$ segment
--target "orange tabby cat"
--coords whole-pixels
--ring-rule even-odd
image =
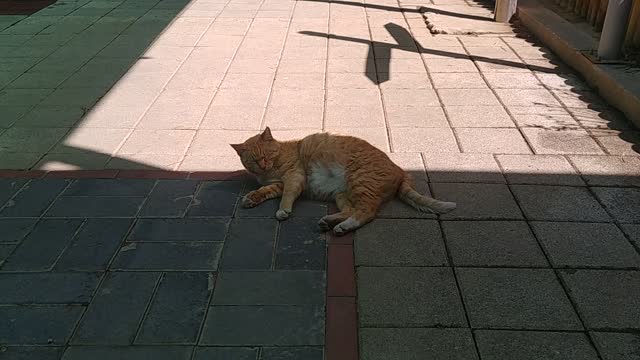
[[[322,200],[335,200],[340,213],[324,216],[318,223],[323,230],[328,230],[332,227],[335,234],[340,235],[358,228],[373,219],[382,204],[397,195],[404,202],[421,211],[439,213],[445,213],[455,209],[456,203],[439,201],[419,193],[413,189],[409,175],[390,160],[386,154],[365,141],[354,137],[333,135],[325,133],[313,134],[300,140],[280,142],[273,138],[270,129],[266,128],[263,133],[252,137],[241,144],[231,144],[240,157],[244,167],[257,178],[262,187],[247,194],[242,201],[244,207],[254,207],[269,199],[281,197],[280,206],[275,215],[278,220],[284,220],[289,217],[294,202],[304,190],[311,198]]]

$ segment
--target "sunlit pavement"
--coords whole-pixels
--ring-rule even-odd
[[[640,134],[618,113],[612,109],[522,29],[483,36],[430,35],[418,7],[444,9],[461,19],[491,17],[485,6],[457,0],[429,2],[240,0],[222,1],[60,1],[31,15],[0,15],[0,165],[0,226],[4,233],[0,241],[0,320],[0,359],[105,359],[148,356],[159,359],[354,359],[358,350],[361,359],[540,359],[634,359],[640,328],[640,189]],[[357,135],[391,154],[392,159],[412,173],[422,191],[459,204],[458,211],[441,217],[416,213],[396,202],[382,210],[380,218],[349,238],[340,240],[317,233],[314,222],[328,210],[322,203],[302,203],[294,212],[297,216],[279,226],[273,218],[275,201],[250,212],[237,208],[237,197],[255,183],[231,174],[241,166],[229,143],[240,141],[269,125],[277,139],[290,139],[321,131]],[[125,170],[184,171],[180,179],[168,179],[170,172],[144,173]],[[72,179],[89,176],[135,179]],[[41,170],[46,172],[11,172],[7,170]]]

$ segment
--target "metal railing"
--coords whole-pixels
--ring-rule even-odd
[[[555,0],[557,5],[566,10],[582,18],[594,27],[595,31],[602,31],[609,4],[609,0]],[[640,47],[640,0],[634,0],[631,9],[625,36],[624,35],[623,47],[629,50],[633,49],[637,52]]]
[[[635,0],[633,4],[630,16],[624,43],[625,47],[640,49],[640,0]]]

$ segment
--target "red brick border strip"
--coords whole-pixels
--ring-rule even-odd
[[[187,179],[190,174],[189,172],[177,171],[151,170],[120,170],[115,177],[119,178],[158,179]]]
[[[45,176],[47,172],[38,170],[31,171],[13,170],[0,170],[0,178],[41,178]]]
[[[357,318],[357,303],[355,297],[327,297],[327,323],[325,344],[326,350],[326,360],[358,360],[358,341]]]
[[[328,247],[327,258],[327,293],[326,302],[327,306],[326,321],[326,335],[325,344],[327,360],[358,360],[358,328],[357,305],[357,294],[354,255],[354,240],[353,233],[340,237],[336,237],[330,234],[327,237]],[[333,213],[337,211],[334,206],[330,206],[329,212]]]
[[[115,178],[119,172],[116,170],[78,170],[76,171],[53,171],[45,173],[45,177],[50,178]]]
[[[354,255],[354,238],[352,233],[341,237],[328,235],[327,240],[328,245],[327,258],[326,327],[326,360],[358,360],[358,330],[356,281]],[[156,179],[187,179],[217,181],[245,179],[248,175],[243,171],[224,172],[206,171],[187,172],[181,171],[149,170],[72,170],[68,171],[16,170],[0,170],[0,178],[66,178],[70,179],[89,178],[101,178]],[[330,206],[329,212],[336,212],[335,206]]]
[[[193,172],[181,171],[159,170],[80,170],[58,171],[30,170],[0,170],[0,178],[66,178],[70,179],[85,178],[118,178],[141,179],[188,179],[217,181],[246,179],[248,175],[243,171],[219,172],[221,171],[197,171]]]
[[[0,2],[0,15],[31,15],[38,11],[51,5],[57,1],[57,0],[14,0],[4,0]]]

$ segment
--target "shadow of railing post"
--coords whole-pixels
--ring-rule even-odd
[[[392,57],[391,53],[393,49],[404,51],[411,51],[420,54],[427,54],[436,55],[458,59],[471,59],[477,61],[523,69],[530,69],[534,71],[545,73],[551,73],[554,71],[544,67],[507,60],[490,58],[484,56],[470,55],[442,50],[430,49],[421,45],[410,33],[410,32],[401,26],[393,23],[387,23],[385,27],[392,37],[396,40],[396,44],[358,38],[311,31],[300,31],[301,34],[332,39],[365,44],[369,45],[369,55],[367,59],[366,69],[376,68],[378,74],[390,72],[390,62]],[[365,71],[365,75],[375,84],[380,84],[390,80],[387,78],[378,78]],[[382,51],[389,52],[389,54],[377,54],[376,51]]]

